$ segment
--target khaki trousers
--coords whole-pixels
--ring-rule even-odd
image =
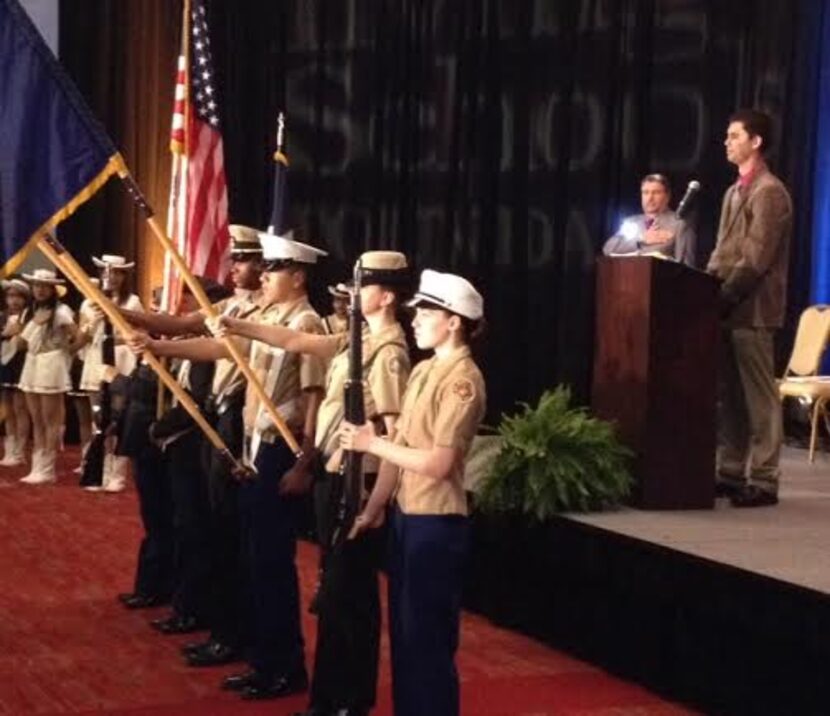
[[[722,331],[718,375],[718,433],[717,466],[719,481],[736,486],[745,484],[748,472],[749,480],[760,488],[777,493],[779,474],[779,460],[783,434],[781,405],[774,373],[773,356],[773,330],[765,328],[733,328]]]

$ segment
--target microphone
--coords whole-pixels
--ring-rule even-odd
[[[689,203],[701,188],[700,182],[696,180],[693,180],[688,183],[686,191],[684,195],[679,203],[675,212],[678,218],[682,219],[687,211]]]

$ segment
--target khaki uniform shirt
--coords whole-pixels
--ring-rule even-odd
[[[365,416],[370,421],[384,416],[400,414],[404,390],[411,370],[404,331],[397,322],[372,335],[366,330],[363,334],[363,368]],[[344,390],[348,377],[349,363],[348,346],[349,338],[346,333],[329,338],[337,347],[338,351],[330,364],[326,380],[326,394],[318,413],[316,436],[316,445],[326,462],[338,451],[338,432],[344,417]],[[374,456],[364,455],[363,468],[366,473],[378,472],[378,460]],[[339,455],[337,460],[327,464],[327,470],[334,472],[339,468]]]
[[[446,479],[438,480],[406,470],[401,470],[397,499],[398,507],[406,514],[468,514],[468,508],[463,483],[463,462],[485,413],[486,397],[484,380],[472,357],[468,347],[464,346],[440,359],[436,357],[419,363],[413,371],[406,390],[394,443],[418,449],[430,449],[435,446],[459,448],[461,457]]]
[[[323,319],[325,334],[334,335],[345,333],[348,329],[348,317],[341,318],[338,315],[333,313],[327,316]]]
[[[234,395],[245,386],[246,381],[238,366],[233,359],[227,358],[217,359],[212,386],[212,394],[220,403],[223,399]],[[258,303],[260,292],[240,292],[235,295],[214,304],[214,308],[221,315],[247,320],[256,320],[262,309]],[[243,355],[247,354],[250,350],[250,340],[237,338],[233,340],[239,344]]]
[[[313,356],[288,352],[258,341],[252,341],[250,356],[251,366],[263,385],[291,431],[298,435],[303,431],[304,419],[301,398],[303,390],[325,387],[325,362]],[[322,321],[305,297],[289,304],[273,304],[263,309],[259,316],[261,322],[289,327],[295,330],[323,334]],[[266,411],[261,408],[260,402],[253,389],[248,385],[244,411],[245,433],[250,436],[256,427],[263,435],[263,440],[272,442],[277,437],[277,431]]]

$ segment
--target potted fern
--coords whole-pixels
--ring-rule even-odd
[[[611,424],[591,416],[585,408],[571,407],[571,390],[565,386],[559,386],[552,391],[545,391],[535,408],[525,403],[517,415],[504,417],[498,429],[500,447],[476,489],[475,502],[478,509],[486,513],[503,513],[522,514],[543,522],[559,512],[600,510],[618,505],[630,492],[632,480],[628,467],[631,451],[618,442]]]
[[[503,417],[495,435],[478,437],[469,458],[465,481],[473,494],[472,543],[465,595],[466,605],[503,625],[533,631],[545,621],[548,605],[549,586],[559,544],[560,522],[555,519],[556,513],[605,509],[618,505],[629,493],[632,483],[628,465],[632,453],[617,441],[612,424],[591,417],[585,408],[571,407],[571,391],[561,386],[542,395],[536,406],[524,404],[516,415]]]

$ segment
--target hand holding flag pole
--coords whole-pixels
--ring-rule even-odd
[[[156,218],[152,209],[132,176],[128,172],[120,175],[130,195],[143,213],[151,230],[171,258],[199,304],[209,319],[216,319],[220,314],[210,301],[202,287]],[[253,389],[283,438],[298,458],[302,453],[299,445],[258,378],[235,342],[228,336],[219,338],[233,360],[237,364],[248,383]]]
[[[117,308],[98,286],[94,284],[84,270],[56,238],[43,235],[39,239],[37,245],[40,250],[61,272],[65,274],[81,293],[88,299],[98,305],[115,327],[127,338],[132,335],[133,329]],[[246,468],[234,457],[222,439],[201,413],[198,407],[191,397],[154,355],[145,352],[145,360],[202,430],[216,450],[226,458],[236,471],[245,472]]]

